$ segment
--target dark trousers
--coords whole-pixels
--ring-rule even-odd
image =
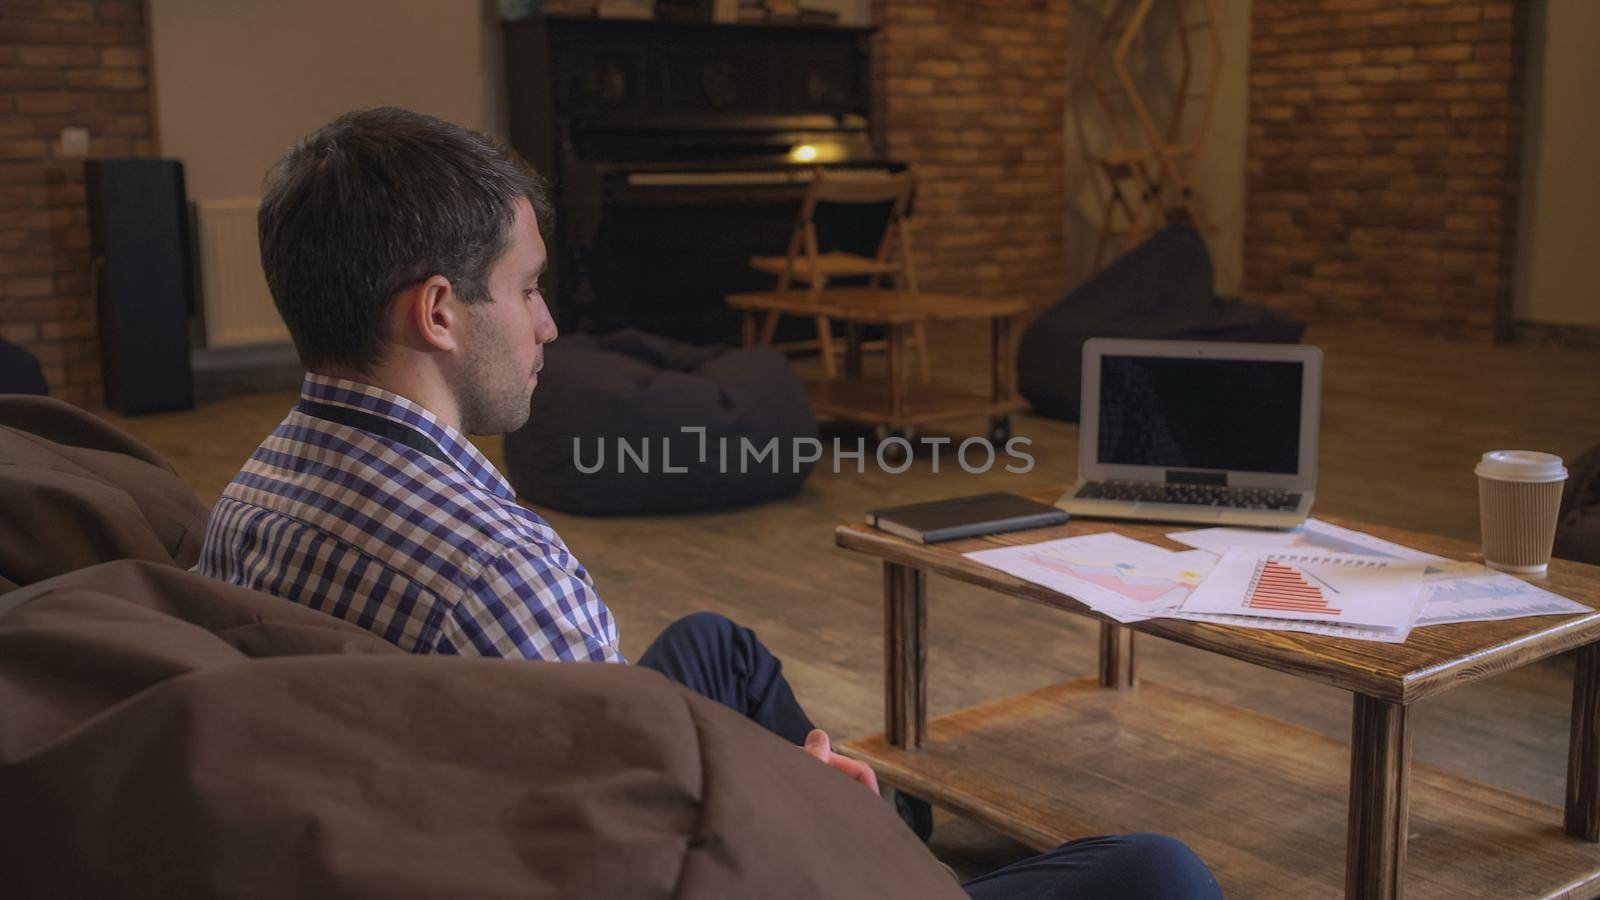
[[[1104,900],[1220,898],[1222,893],[1205,865],[1181,841],[1158,834],[1132,834],[1084,838],[968,882],[964,887],[970,896],[982,900],[1013,898],[1040,900],[1064,897]],[[801,744],[813,726],[782,674],[781,663],[759,640],[753,631],[715,613],[698,613],[679,620],[663,631],[636,662],[736,711],[793,744]]]
[[[761,643],[753,631],[715,613],[696,613],[674,622],[663,631],[638,660],[637,664],[657,671],[698,694],[729,707],[764,728],[794,744],[801,745],[814,726],[800,706],[782,672],[781,662]]]
[[[967,882],[963,888],[973,900],[1056,900],[1062,898],[1105,900],[1143,900],[1150,897],[1165,900],[1222,900],[1222,891],[1204,863],[1181,841],[1161,834],[1137,833],[1083,838]]]

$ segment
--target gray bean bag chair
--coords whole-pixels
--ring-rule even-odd
[[[539,506],[586,515],[650,515],[726,509],[792,494],[800,488],[819,455],[817,424],[805,391],[782,354],[770,348],[732,349],[687,344],[631,329],[603,336],[567,335],[548,347],[528,424],[506,438],[506,476],[521,497]]]
[[[21,347],[0,339],[0,394],[15,394],[48,395],[48,386],[37,357]]]
[[[1595,445],[1569,465],[1569,478],[1564,488],[1559,520],[1554,542],[1553,556],[1600,566],[1600,445]]]
[[[1028,326],[1020,344],[1018,360],[1019,388],[1037,414],[1077,422],[1081,389],[1082,345],[1093,337],[1297,343],[1307,325],[1277,312],[1213,294],[1214,272],[1205,243],[1192,228],[1171,225],[1079,286]]]

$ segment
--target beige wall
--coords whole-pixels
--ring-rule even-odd
[[[149,0],[157,138],[161,152],[185,162],[191,196],[239,196],[257,194],[263,172],[296,139],[344,110],[379,104],[398,104],[493,132],[506,130],[502,63],[493,0],[277,0],[268,4],[246,0]],[[1216,229],[1207,234],[1221,294],[1237,294],[1241,278],[1250,0],[1218,0],[1224,64],[1212,129],[1196,175],[1197,191]],[[1067,283],[1072,286],[1090,275],[1101,207],[1086,148],[1100,146],[1104,136],[1089,117],[1071,115],[1093,103],[1075,76],[1067,126]],[[1106,0],[1080,0],[1074,4],[1068,70],[1077,73]],[[819,0],[815,5],[837,9],[846,25],[868,21],[868,0]]]
[[[1237,296],[1242,278],[1245,169],[1251,0],[1218,0],[1217,36],[1221,39],[1223,64],[1219,78],[1211,128],[1194,173],[1193,188],[1211,228],[1204,233],[1216,274],[1217,293]],[[1067,228],[1067,284],[1072,287],[1091,275],[1103,214],[1104,179],[1089,160],[1116,143],[1084,72],[1105,16],[1115,11],[1125,18],[1127,6],[1115,0],[1075,0],[1069,27],[1071,88],[1066,126],[1068,147],[1065,176],[1070,197]],[[1149,21],[1129,70],[1158,120],[1164,122],[1173,97],[1178,60],[1176,22],[1169,14],[1171,7],[1162,4]],[[1198,90],[1212,58],[1210,46],[1195,43],[1191,90]],[[1139,47],[1160,47],[1165,58],[1159,60],[1136,53]],[[1128,106],[1118,97],[1129,131],[1137,133]],[[1097,57],[1109,84],[1109,48]],[[1198,103],[1186,114],[1185,122],[1198,122]],[[1107,251],[1106,260],[1116,257],[1115,248]]]
[[[148,0],[158,151],[183,161],[192,196],[244,196],[256,194],[266,169],[299,137],[342,112],[359,107],[389,104],[405,106],[475,128],[504,134],[507,130],[503,61],[495,0]],[[808,5],[840,12],[841,24],[867,24],[870,0],[808,0]]]
[[[1600,90],[1600,56],[1595,46],[1600,37],[1600,3],[1593,0],[1535,0],[1529,7],[1528,100],[1525,114],[1518,266],[1514,292],[1514,312],[1518,319],[1546,323],[1600,326],[1600,271],[1595,267],[1600,246]]]
[[[486,25],[485,6],[472,0],[148,0],[158,150],[185,163],[188,192],[195,197],[256,195],[266,169],[299,137],[346,110],[375,105],[400,105],[476,128],[496,129],[500,122],[497,32]]]

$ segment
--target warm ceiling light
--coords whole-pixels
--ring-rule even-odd
[[[810,144],[802,144],[796,146],[791,149],[789,156],[792,161],[802,163],[807,163],[815,161],[818,156],[818,149],[814,146]]]

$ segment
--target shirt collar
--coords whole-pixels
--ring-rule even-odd
[[[301,397],[308,401],[352,408],[387,419],[414,430],[430,440],[448,457],[449,462],[482,487],[508,501],[514,501],[515,493],[493,464],[461,433],[418,404],[399,395],[372,385],[309,372],[302,383]]]

